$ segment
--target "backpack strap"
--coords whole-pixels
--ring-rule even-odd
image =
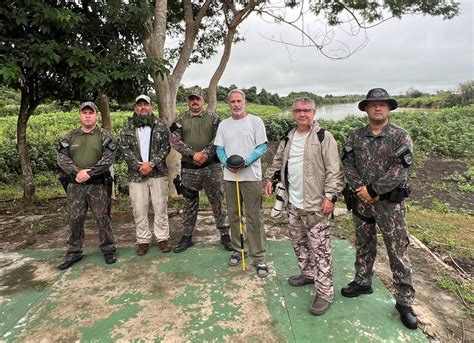
[[[321,144],[323,140],[324,140],[325,136],[325,129],[321,128],[320,129],[317,133],[318,139]]]

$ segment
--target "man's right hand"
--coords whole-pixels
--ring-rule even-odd
[[[91,177],[88,172],[92,169],[81,169],[77,174],[75,180],[78,183],[83,183],[89,180]]]
[[[271,196],[273,192],[272,187],[273,189],[272,185],[272,181],[270,180],[266,180],[265,183],[265,187],[264,185],[265,190],[265,194],[268,196]]]
[[[199,166],[203,164],[207,161],[208,157],[208,155],[203,151],[198,151],[200,152],[196,152],[193,156],[193,163]]]

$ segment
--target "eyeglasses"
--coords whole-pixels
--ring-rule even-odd
[[[293,109],[293,113],[310,113],[316,110],[312,109]]]

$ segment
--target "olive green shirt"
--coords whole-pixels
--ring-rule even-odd
[[[102,143],[100,131],[97,127],[90,132],[86,133],[79,129],[76,134],[71,137],[70,143],[70,155],[76,166],[80,169],[84,169],[92,167],[101,159],[102,155]]]

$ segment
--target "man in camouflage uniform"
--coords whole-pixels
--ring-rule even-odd
[[[150,97],[146,95],[140,95],[135,99],[134,113],[121,130],[120,139],[120,151],[128,166],[129,190],[136,228],[137,244],[137,255],[142,256],[147,253],[154,233],[154,235],[159,247],[162,252],[168,252],[172,250],[169,241],[169,226],[167,210],[168,190],[167,168],[165,160],[170,150],[168,129],[162,121],[152,113],[152,106]],[[153,234],[149,227],[148,212],[150,198],[152,203],[154,212],[154,225]]]
[[[199,191],[204,190],[212,207],[217,229],[220,233],[220,241],[226,250],[231,251],[232,247],[230,242],[228,218],[223,206],[223,199],[224,195],[221,175],[222,171],[215,152],[214,140],[220,120],[217,115],[203,109],[205,101],[201,90],[195,89],[188,97],[188,111],[183,115],[177,118],[170,128],[171,133],[170,138],[171,146],[177,150],[182,155],[181,168],[182,185],[181,190],[186,202],[184,207],[183,218],[184,229],[182,238],[174,249],[175,253],[182,252],[193,245],[192,236],[197,219],[199,204]]]
[[[371,285],[377,246],[376,225],[380,228],[387,250],[395,286],[396,308],[404,325],[411,329],[417,329],[417,318],[412,306],[415,293],[412,282],[412,269],[407,253],[407,248],[409,244],[404,197],[408,196],[407,180],[413,159],[413,146],[411,138],[405,130],[388,122],[389,112],[397,108],[397,103],[383,88],[376,88],[369,91],[365,100],[361,101],[358,106],[361,111],[367,111],[369,124],[352,132],[348,137],[343,158],[343,168],[348,185],[355,191],[356,204],[352,204],[353,210],[353,218],[356,228],[356,256],[355,267],[356,271],[354,280],[341,290],[342,295],[348,297],[356,297],[362,294],[369,294],[373,292]]]
[[[67,208],[69,216],[69,225],[70,229],[67,252],[64,261],[57,267],[61,270],[67,269],[82,258],[82,246],[84,238],[84,223],[88,207],[90,208],[96,221],[99,232],[100,248],[108,265],[116,262],[114,239],[111,229],[110,206],[111,206],[110,191],[111,178],[108,170],[114,161],[117,145],[113,140],[111,133],[106,130],[96,126],[99,116],[98,110],[94,102],[84,102],[79,109],[79,115],[81,127],[68,133],[58,146],[58,164],[64,173],[62,180],[67,192]]]
[[[266,172],[265,190],[267,195],[272,195],[272,179],[276,171],[281,171],[281,180],[287,191],[282,195],[287,208],[290,236],[301,272],[299,275],[292,276],[287,280],[291,285],[296,287],[314,283],[316,290],[316,295],[310,307],[310,312],[315,315],[321,315],[327,311],[334,297],[332,274],[332,262],[329,223],[329,218],[334,209],[334,204],[337,200],[337,195],[343,188],[343,175],[340,169],[340,162],[337,144],[331,133],[321,128],[314,119],[316,111],[314,102],[311,98],[302,97],[296,99],[293,105],[293,113],[297,126],[289,131],[281,141],[272,163]]]

